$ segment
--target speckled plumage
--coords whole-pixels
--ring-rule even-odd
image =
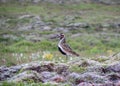
[[[66,43],[65,36],[62,32],[59,36],[60,40],[58,44],[58,48],[60,52],[64,55],[68,55],[66,56],[71,55],[79,56],[79,54],[78,54],[72,50],[68,44]]]

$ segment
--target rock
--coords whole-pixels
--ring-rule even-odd
[[[116,73],[113,73],[109,74],[105,77],[107,77],[109,81],[113,82],[117,82],[120,81],[120,74]]]
[[[93,86],[117,86],[113,84],[115,83],[109,82],[105,83],[97,84],[95,84],[95,82]]]
[[[11,81],[13,77],[14,81],[16,79],[17,79],[17,80],[15,81],[19,81],[24,79],[25,78],[30,77],[34,77],[36,76],[32,74],[40,74],[42,78],[42,81],[46,82],[47,81],[53,80],[54,81],[52,78],[59,74],[61,75],[59,77],[54,80],[57,82],[61,82],[63,81],[61,77],[65,76],[69,73],[68,70],[68,66],[64,64],[59,64],[55,65],[54,63],[47,61],[42,62],[36,61],[35,62],[27,63],[28,64],[23,64],[15,66],[10,67],[2,66],[0,68],[0,81],[5,80],[10,78]],[[33,71],[29,73],[31,74],[28,74],[28,76],[27,76],[27,72],[30,72],[28,71]],[[17,72],[21,72],[19,74],[15,76],[15,75]],[[20,79],[18,79],[17,78],[20,77]],[[21,77],[24,76],[26,77]],[[38,76],[37,78],[39,78]]]
[[[18,19],[30,18],[34,16],[32,15],[21,15],[23,16],[19,16]]]
[[[45,86],[49,84],[51,85],[49,86],[59,86],[59,83],[52,81],[47,82],[43,83]]]
[[[69,28],[61,27],[56,27],[58,28],[54,28],[53,31],[60,32],[68,32],[69,30]]]
[[[9,1],[7,0],[0,0],[0,3],[7,3]]]
[[[52,72],[44,71],[42,72],[41,73],[42,77],[44,78],[44,82],[46,82],[51,81],[49,80],[57,74],[56,72]]]
[[[94,86],[120,86],[120,81],[114,83],[110,81],[108,81],[104,83],[100,83],[98,84],[94,83]]]
[[[99,65],[103,65],[99,62],[94,60],[89,59],[86,59],[86,62],[88,62],[89,66]]]
[[[34,30],[32,29],[37,30],[43,30],[45,26],[45,30],[46,29],[50,26],[46,26],[46,24],[41,20],[40,16],[34,15],[21,15],[23,16],[19,16],[18,19],[19,20],[17,24],[17,28],[16,29],[20,31],[29,30]],[[21,24],[19,21],[27,18],[29,21],[29,22]]]
[[[43,30],[49,30],[49,32],[52,28],[49,26],[45,26],[44,25]]]
[[[91,83],[85,82],[83,82],[77,85],[78,86],[95,86]]]
[[[87,3],[96,3],[109,4],[118,4],[119,6],[120,2],[119,0],[66,0],[68,1],[62,0],[29,0],[31,1],[25,0],[17,0],[18,2],[23,3],[27,3],[27,2],[31,3],[35,3],[35,4],[43,2],[47,2],[57,4],[62,4],[67,3],[65,4],[79,3],[84,3],[82,2]],[[13,1],[11,0],[0,0],[0,3],[7,3]]]
[[[58,35],[59,34],[51,34],[48,36],[47,34],[48,38],[49,39],[56,39]]]
[[[65,77],[58,75],[57,75],[53,77],[49,80],[51,81],[58,82],[56,83],[65,82]]]
[[[36,62],[25,63],[27,64],[21,64],[24,65],[22,69],[23,70],[28,70],[33,68],[37,68],[37,67],[41,66],[41,62],[40,62],[34,61]]]
[[[0,68],[0,81],[5,80],[5,79],[10,77],[10,73],[8,68],[3,66],[1,67]]]
[[[76,34],[74,34],[70,37],[75,38],[81,36],[83,34],[78,33]]]
[[[77,73],[73,73],[75,72],[71,73],[66,77],[69,79],[79,79],[80,75]]]
[[[37,62],[32,62],[28,64],[24,64],[24,67],[21,69],[26,70],[33,70],[39,72],[39,73],[45,71],[51,71],[49,72],[54,71],[54,64],[50,62],[44,62],[44,64],[40,62],[35,61]]]
[[[35,82],[43,82],[43,79],[41,75],[35,71],[26,71],[21,73],[17,75],[16,75],[8,80],[8,82],[15,82],[26,81],[33,80]]]
[[[26,39],[33,42],[39,42],[43,39],[39,37],[33,37],[35,38],[31,38],[27,39],[29,38]]]
[[[71,64],[75,64],[79,66],[80,67],[88,67],[99,66],[103,65],[99,62],[94,60],[88,59],[84,60],[77,60],[73,62],[69,63]]]
[[[110,4],[120,4],[120,1],[118,0],[113,0],[115,1],[111,0],[96,0],[97,2],[97,3]]]
[[[112,59],[117,59],[118,57],[117,58],[115,57],[116,58],[112,57],[111,59],[105,61],[105,64],[109,64],[106,68],[107,71],[109,67],[120,63],[120,61],[118,60],[114,60]],[[110,71],[109,70],[109,72],[110,72]]]
[[[66,84],[66,83],[70,85],[71,86],[119,86],[120,84],[120,72],[117,70],[115,69],[119,69],[119,63],[109,66],[110,67],[114,67],[115,68],[114,71],[110,69],[108,72],[103,72],[107,67],[105,69],[102,65],[102,64],[93,60],[88,60],[88,59],[86,60],[82,60],[76,61],[72,63],[54,63],[50,61],[36,61],[24,64],[13,66],[9,67],[3,66],[0,67],[0,81],[4,81],[7,80],[9,82],[19,82],[21,81],[26,82],[31,80],[35,82],[39,82],[46,83],[50,82],[51,83],[56,83],[58,85],[60,83]],[[76,64],[77,66],[84,67],[88,70],[83,73],[81,73],[71,72],[69,69],[70,65],[74,65]],[[107,64],[106,66],[108,66]],[[118,68],[116,68],[117,66]]]
[[[67,80],[75,85],[79,84],[80,83],[85,81],[82,79],[81,80],[80,74],[73,72],[74,73],[70,73],[67,77]]]
[[[57,64],[55,68],[55,71],[59,74],[64,75],[62,76],[67,76],[69,73],[69,69],[68,71],[69,66],[65,64]]]
[[[115,86],[120,86],[120,81],[119,81],[115,83]]]
[[[80,67],[85,67],[90,66],[89,62],[85,61],[84,61],[80,63],[79,66]]]
[[[112,65],[106,68],[106,71],[111,72],[116,72],[120,73],[120,63],[116,63],[118,64]]]
[[[7,39],[18,40],[18,37],[14,35],[10,34],[5,34],[4,33],[3,38]]]
[[[87,67],[87,70],[85,71],[90,72],[96,72],[102,74],[106,73],[105,68],[99,65],[94,65],[96,66],[91,66]]]
[[[72,23],[65,26],[70,27],[75,27],[84,28],[88,28],[90,26],[86,23]]]
[[[9,19],[4,18],[1,17],[0,21],[0,25],[1,29],[6,29],[9,25],[5,22]]]
[[[32,2],[37,4],[38,3],[42,0],[32,0]]]
[[[23,66],[14,66],[10,67],[2,66],[0,68],[0,81],[1,81],[5,80],[14,76],[16,72],[17,74],[18,70],[19,72],[22,67]]]
[[[18,28],[18,31],[23,31],[32,30],[33,28],[34,27],[30,24],[26,25],[20,26]]]
[[[101,24],[101,27],[104,28],[109,28],[110,26],[110,24],[106,23]]]
[[[108,80],[103,76],[98,75],[96,72],[87,72],[85,73],[84,73],[81,75],[80,76],[81,79],[88,82],[89,80],[89,82],[98,83],[106,83],[104,82]]]
[[[21,34],[23,35],[20,35],[26,39],[26,40],[34,42],[40,42],[42,39],[43,41],[43,39],[40,34],[36,33],[30,33],[26,35]]]

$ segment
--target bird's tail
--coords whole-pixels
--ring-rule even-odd
[[[79,56],[79,54],[77,54],[77,53],[73,51],[72,54],[76,56]]]

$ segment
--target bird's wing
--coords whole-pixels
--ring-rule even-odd
[[[62,46],[63,49],[67,51],[72,51],[72,50],[68,44],[64,43]]]
[[[73,55],[79,56],[79,54],[78,54],[72,50],[68,44],[64,43],[62,46],[63,49],[68,52],[72,54]]]

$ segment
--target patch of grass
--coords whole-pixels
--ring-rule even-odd
[[[73,65],[71,66],[70,66],[69,70],[72,72],[82,73],[86,71],[86,67],[80,67],[77,65]]]
[[[118,38],[117,38],[113,36],[109,36],[109,41],[106,39],[105,39],[103,38],[107,36],[103,35],[105,36],[101,36],[97,35],[95,36],[92,34],[85,34],[71,39],[75,39],[73,40],[75,41],[71,40],[70,35],[72,34],[66,34],[67,38],[68,36],[67,40],[66,40],[73,50],[80,54],[82,56],[100,55],[107,54],[107,51],[110,50],[113,52],[118,52],[120,48],[118,47],[120,46]],[[57,56],[56,61],[59,61],[58,58],[59,57],[63,56],[64,59],[64,56],[59,52],[57,48],[57,44],[58,40],[53,41],[49,40],[43,40],[39,42],[34,43],[29,41],[24,40],[20,40],[15,42],[11,43],[13,44],[6,45],[2,43],[0,43],[0,49],[1,47],[0,52],[1,56],[0,57],[1,61],[4,57],[8,62],[8,63],[9,64],[7,65],[15,63],[14,62],[11,58],[11,61],[8,61],[10,60],[8,59],[13,57],[14,60],[14,57],[10,55],[13,53],[16,53],[21,54],[19,53],[27,54],[29,55],[25,55],[26,58],[22,60],[26,60],[25,61],[17,62],[19,63],[31,61],[32,60],[28,57],[31,56],[28,54],[33,53],[40,51],[41,52],[45,51],[49,51],[53,53],[56,58]],[[100,59],[100,61],[104,61],[104,59]],[[104,43],[102,40],[104,39],[105,40]],[[3,40],[0,41],[3,42]],[[10,43],[9,40],[8,43]],[[39,54],[42,55],[42,53]],[[44,34],[43,32],[42,34]],[[24,58],[23,56],[22,58]],[[109,43],[111,44],[108,44]]]
[[[98,57],[100,58],[94,57],[96,58],[91,58],[94,60],[99,62],[103,62],[107,60],[108,60],[108,58],[104,58],[100,57],[102,58]]]
[[[77,51],[78,52],[82,53],[82,52],[86,55],[90,54],[88,55],[98,54],[98,55],[107,53],[108,50],[113,50],[111,51],[116,52],[120,51],[117,49],[120,49],[119,46],[120,48],[120,43],[119,43],[120,41],[114,36],[110,36],[110,34],[104,35],[102,36],[98,34],[88,34],[84,33],[84,34],[74,38],[71,38],[75,40],[73,42],[72,40],[68,38],[67,41],[73,49]],[[109,37],[109,41],[107,38],[105,40],[105,37]],[[102,41],[103,39],[104,41],[104,42]]]
[[[5,15],[8,16],[12,14],[12,15],[21,14],[27,14],[25,13],[30,14],[28,13],[33,14],[37,14],[41,16],[44,21],[48,22],[52,21],[54,23],[58,23],[66,21],[64,19],[64,18],[69,15],[72,16],[77,16],[75,15],[79,16],[72,21],[73,22],[80,22],[82,21],[87,22],[91,22],[95,23],[100,21],[101,22],[105,20],[106,19],[112,19],[110,18],[114,19],[115,16],[120,17],[118,12],[120,11],[120,9],[119,11],[120,6],[108,6],[100,4],[89,4],[91,3],[87,4],[86,3],[74,4],[70,4],[72,5],[64,4],[63,5],[48,3],[40,3],[37,5],[29,4],[29,3],[25,5],[22,5],[22,6],[18,3],[14,3],[16,4],[8,4],[6,7],[6,4],[1,4],[0,9],[0,13],[1,15]],[[79,12],[83,14],[79,15]],[[5,14],[7,13],[8,15]],[[114,16],[113,14],[114,12]],[[14,22],[13,20],[12,22]]]
[[[20,82],[16,83],[10,82],[12,83],[6,82],[4,82],[0,84],[2,86],[56,86],[58,85],[49,84],[51,83],[45,84],[44,84],[40,82],[41,83],[37,83],[31,82],[33,83],[28,83]]]
[[[3,51],[2,49],[2,52],[12,52],[10,53],[19,52],[28,52],[31,46],[32,48],[33,44],[31,42],[25,41],[21,41],[19,42],[18,42],[10,46],[6,46]]]
[[[7,7],[6,7],[5,3],[4,5],[1,5],[0,8],[0,12],[7,13],[14,13],[12,14],[17,13],[39,13],[39,11],[44,11],[43,8],[44,7],[38,6],[30,5],[22,6],[18,5],[20,4],[12,4],[12,7],[11,4],[7,5]]]
[[[13,48],[15,46],[16,47],[26,46],[30,47],[28,46],[33,46],[33,43],[32,42],[23,40],[24,41],[21,41],[13,45]]]
[[[61,57],[62,55],[63,54],[58,54],[57,45],[57,41],[49,40],[46,39],[39,42],[34,43],[29,41],[23,40],[25,39],[21,37],[21,32],[24,36],[24,34],[30,35],[28,34],[33,33],[42,35],[46,35],[54,33],[56,33],[57,32],[49,31],[40,31],[36,30],[22,31],[18,31],[14,29],[17,24],[25,24],[30,22],[31,20],[31,18],[18,19],[19,14],[20,15],[27,14],[32,14],[38,15],[41,17],[42,21],[48,22],[52,22],[54,24],[50,26],[53,27],[57,27],[62,23],[68,23],[81,22],[98,23],[108,20],[110,20],[111,21],[115,19],[115,17],[119,19],[120,18],[119,14],[120,8],[120,6],[116,6],[112,5],[111,6],[98,4],[87,4],[83,3],[79,4],[72,4],[70,5],[66,4],[61,5],[57,4],[46,3],[42,3],[35,5],[28,3],[22,4],[22,5],[18,3],[12,3],[8,4],[0,4],[0,18],[4,18],[2,17],[9,19],[5,22],[10,25],[8,26],[11,28],[6,29],[2,28],[4,29],[0,30],[0,55],[0,60],[6,57],[6,59],[12,58],[11,54],[14,53],[24,53],[28,54],[29,53],[36,52],[41,51],[39,52],[45,51],[49,51],[57,53],[56,57]],[[107,52],[107,50],[111,50],[114,52],[118,52],[120,49],[120,41],[118,37],[109,35],[100,35],[96,34],[99,33],[96,31],[95,33],[96,28],[93,28],[81,29],[80,28],[76,30],[70,30],[69,33],[65,33],[67,34],[67,42],[69,43],[73,50],[77,52],[81,55],[81,54],[86,56],[87,55],[96,54],[94,55],[102,54]],[[1,36],[5,34],[9,34],[16,35],[18,38],[15,40],[10,39],[12,38],[4,38]],[[77,37],[73,37],[74,41],[70,39],[72,34],[76,34],[78,33],[83,33],[83,34]],[[13,64],[12,61],[6,60],[8,61],[8,65]],[[71,16],[67,19],[66,18],[67,16]],[[29,62],[29,59],[25,59],[28,60]],[[110,31],[105,31],[108,32]],[[102,61],[104,60],[99,60]]]
[[[0,42],[8,41],[10,39],[6,38],[0,37]]]
[[[16,23],[24,23],[24,24],[29,22],[31,20],[27,18],[22,19],[12,18],[14,19],[10,19],[5,23],[7,23],[14,26],[18,24]]]
[[[53,43],[50,41],[44,40],[46,41],[42,41],[38,43],[36,43],[36,47],[37,49],[37,45],[41,50],[47,51],[45,50],[50,51],[54,51],[58,48],[56,48],[57,45],[54,43]],[[56,46],[55,46],[55,45],[56,45]]]
[[[49,51],[54,50],[58,49],[55,47],[57,46],[53,46],[56,44],[49,41],[44,40],[40,42],[33,43],[33,42],[22,40],[24,41],[20,41],[13,44],[5,47],[5,48],[2,49],[2,52],[6,52],[7,54],[7,52],[16,53],[14,52],[19,53],[23,53],[27,52],[25,53],[30,52],[38,51],[38,50],[42,51],[49,50],[47,51],[51,50]]]
[[[96,4],[92,4],[86,3],[88,4],[84,3],[79,3],[81,4],[77,4],[69,5],[65,6],[66,8],[76,10],[92,10],[97,8],[100,9],[101,5]]]
[[[0,56],[1,54],[0,59],[0,65],[3,65],[4,64],[8,66],[12,65],[19,64],[32,61],[37,60],[42,60],[42,55],[43,53],[41,52],[46,51],[51,51],[53,52],[57,50],[57,47],[54,45],[56,44],[49,41],[43,40],[44,41],[34,43],[29,41],[23,40],[16,42],[12,44],[6,46],[6,45],[0,43],[0,49],[1,47],[0,52]]]
[[[42,35],[48,35],[53,33],[55,32],[47,30],[45,31],[38,31],[36,32]]]

